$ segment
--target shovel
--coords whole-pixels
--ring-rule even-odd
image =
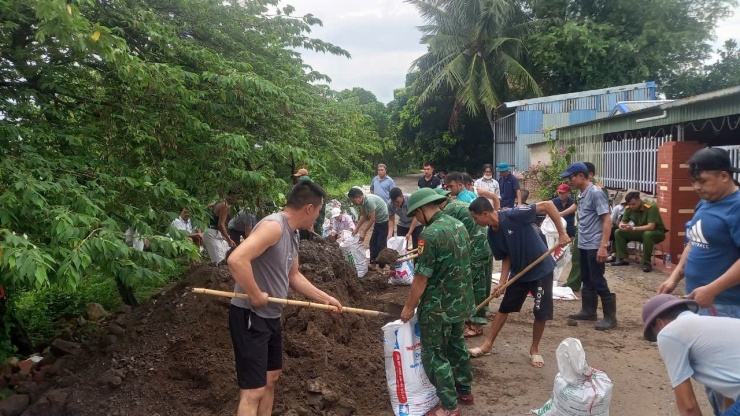
[[[550,249],[526,267],[513,277],[506,282],[501,289],[505,290],[508,287],[542,261],[549,256],[560,247],[556,245]],[[476,313],[480,311],[484,307],[494,299],[494,295],[492,294],[478,305],[475,310]]]
[[[389,265],[393,265],[401,263],[418,257],[418,249],[411,250],[402,255],[392,249],[386,248],[381,250],[377,257],[377,262],[382,265],[388,264]]]
[[[385,321],[389,322],[400,318],[400,316],[403,306],[390,304],[389,307],[389,312],[385,312],[347,307],[343,307],[343,312],[359,314],[369,316],[379,316],[383,317]],[[268,302],[280,304],[314,308],[331,311],[335,311],[336,307],[332,305],[321,304],[312,302],[293,300],[278,298],[268,297]],[[248,299],[248,295],[239,293],[213,290],[202,288],[193,288],[192,292],[201,294],[205,294],[224,297]]]

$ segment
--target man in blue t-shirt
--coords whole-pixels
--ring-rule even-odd
[[[495,297],[504,294],[499,310],[495,316],[483,345],[469,350],[472,357],[490,355],[495,339],[507,320],[509,313],[520,311],[529,292],[534,296],[534,312],[533,337],[530,349],[531,364],[538,369],[545,364],[538,350],[540,341],[543,335],[546,321],[553,318],[553,307],[552,294],[554,261],[550,255],[526,273],[504,290],[504,286],[511,274],[516,275],[548,251],[534,224],[538,213],[546,213],[556,226],[559,233],[559,244],[562,248],[570,242],[557,210],[550,200],[531,205],[523,205],[510,210],[495,211],[489,200],[484,197],[479,197],[470,204],[469,208],[476,222],[482,226],[488,226],[488,240],[495,259],[502,261],[500,283],[491,291]]]
[[[552,201],[560,213],[574,205],[574,200],[571,196],[571,190],[569,184],[560,184],[557,189],[558,196],[553,198]],[[570,238],[575,236],[576,232],[575,219],[575,213],[572,213],[561,216],[566,222],[566,230]]]
[[[377,176],[374,177],[371,182],[370,189],[371,193],[381,197],[386,204],[390,201],[390,190],[396,186],[393,179],[387,175],[387,168],[385,164],[378,164],[377,169]]]
[[[466,189],[464,181],[463,174],[458,172],[451,172],[446,175],[447,190],[451,192],[449,193],[458,200],[469,204],[478,196],[470,190]]]
[[[511,168],[508,163],[502,162],[497,165],[497,170],[500,174],[498,180],[500,192],[501,208],[512,208],[517,205],[521,205],[521,193],[519,181],[515,176],[511,174]]]
[[[689,242],[684,249],[677,267],[670,276],[658,289],[658,293],[672,293],[681,279],[686,278],[686,287],[687,297],[695,300],[701,308],[698,314],[740,318],[740,214],[740,192],[731,175],[740,170],[732,165],[728,152],[719,148],[705,148],[696,152],[689,161],[689,174],[693,187],[701,199],[688,226],[687,234]],[[716,394],[708,389],[708,395],[716,414],[720,414],[721,403]]]

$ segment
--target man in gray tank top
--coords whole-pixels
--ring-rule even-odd
[[[229,325],[235,353],[237,378],[240,389],[240,399],[236,416],[270,415],[273,407],[275,386],[282,368],[282,346],[280,320],[283,304],[268,303],[268,297],[286,298],[290,287],[313,301],[336,306],[339,313],[342,309],[340,302],[314,286],[299,270],[298,257],[299,239],[297,231],[311,228],[319,214],[326,194],[319,186],[310,181],[299,181],[288,194],[286,208],[281,212],[267,216],[256,225],[247,239],[237,247],[228,259],[229,269],[236,282],[235,293],[247,293],[249,299],[233,299],[229,315]]]

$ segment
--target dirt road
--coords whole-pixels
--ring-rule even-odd
[[[580,301],[556,301],[555,306],[555,319],[548,324],[539,350],[546,363],[543,369],[535,369],[530,365],[528,353],[531,340],[533,301],[529,299],[519,314],[512,314],[495,343],[493,355],[474,360],[474,393],[476,397],[476,405],[465,411],[465,415],[524,415],[531,409],[538,408],[549,399],[555,375],[558,371],[555,350],[563,339],[572,337],[580,339],[586,351],[588,360],[591,365],[605,371],[614,383],[611,414],[618,416],[627,415],[678,415],[674,395],[656,344],[645,341],[642,337],[641,309],[645,301],[650,298],[667,275],[661,272],[643,273],[638,267],[629,266],[618,268],[607,267],[606,275],[612,290],[618,295],[618,329],[603,332],[594,330],[593,325],[581,323],[576,327],[566,325],[567,315],[580,310]],[[415,191],[418,174],[395,178],[395,183],[406,192]],[[702,386],[695,384],[695,390],[704,414],[712,414]],[[468,340],[468,347],[481,345],[482,337]],[[500,300],[493,300],[491,310],[496,310]],[[495,268],[501,263],[495,261]]]

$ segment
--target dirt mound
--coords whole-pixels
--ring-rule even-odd
[[[65,410],[68,415],[173,415],[231,415],[235,413],[238,398],[233,353],[227,320],[229,299],[192,294],[189,288],[200,287],[231,291],[234,284],[226,266],[214,267],[204,265],[190,270],[182,281],[169,287],[147,304],[115,321],[126,329],[119,341],[100,352],[79,355],[68,368],[78,368],[76,382],[71,387]],[[286,307],[283,314],[284,364],[275,401],[275,414],[302,415],[377,415],[390,414],[383,359],[380,319],[350,314],[338,315],[315,309]],[[379,297],[387,287],[381,277],[360,281],[336,245],[322,242],[302,242],[300,253],[301,270],[307,278],[348,306],[376,309],[385,303]],[[290,298],[302,298],[291,291]]]
[[[396,251],[388,248],[383,248],[380,252],[377,257],[377,262],[381,265],[394,265],[399,258],[400,254]]]

